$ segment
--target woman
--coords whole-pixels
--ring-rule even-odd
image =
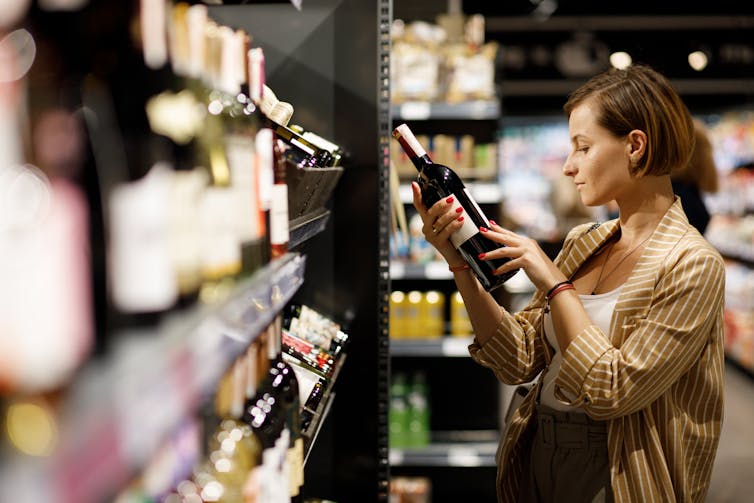
[[[515,384],[538,380],[512,418],[498,449],[498,501],[603,501],[636,502],[705,501],[722,421],[724,265],[720,256],[688,222],[678,198],[672,193],[670,170],[686,164],[693,147],[693,124],[688,110],[665,78],[647,66],[632,66],[624,70],[613,69],[595,77],[571,94],[565,106],[573,148],[562,169],[572,179],[585,206],[598,206],[616,200],[620,217],[604,223],[578,226],[569,233],[557,258],[551,262],[535,241],[495,225],[479,231],[502,246],[484,257],[511,259],[497,270],[498,274],[521,267],[538,289],[529,305],[515,315],[506,311],[482,288],[448,239],[462,224],[445,199],[428,208],[422,204],[418,185],[413,185],[414,203],[424,222],[423,234],[448,262],[476,332],[470,351],[475,361],[491,369],[504,383]]]

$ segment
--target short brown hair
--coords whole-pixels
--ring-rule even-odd
[[[664,75],[645,65],[632,65],[624,69],[611,69],[597,75],[570,94],[563,108],[569,118],[575,107],[590,99],[599,106],[600,114],[596,122],[618,137],[624,137],[633,130],[642,130],[647,136],[647,148],[645,154],[632,171],[634,175],[666,175],[676,168],[686,166],[694,146],[694,128],[690,112]]]
[[[700,119],[694,119],[695,146],[689,161],[685,166],[674,169],[671,175],[672,179],[695,186],[701,191],[711,193],[717,192],[718,188],[718,176],[717,169],[713,153],[713,147],[709,138],[706,125]]]

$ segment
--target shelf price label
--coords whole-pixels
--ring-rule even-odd
[[[482,466],[482,459],[476,449],[467,447],[450,447],[447,454],[448,462],[448,466],[471,467]]]
[[[471,338],[445,337],[442,341],[441,351],[443,356],[456,357],[469,356],[468,345],[472,342]]]
[[[417,102],[407,102],[401,105],[400,112],[400,116],[405,120],[427,120],[431,115],[431,103],[415,101]]]

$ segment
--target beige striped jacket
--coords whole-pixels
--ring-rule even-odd
[[[689,224],[678,197],[662,219],[622,289],[611,320],[609,335],[594,326],[587,327],[567,348],[556,384],[558,398],[572,397],[594,419],[608,421],[608,444],[612,486],[616,502],[703,502],[708,488],[722,423],[724,359],[723,320],[725,269],[721,255]],[[528,306],[514,316],[506,312],[496,334],[482,346],[474,342],[469,348],[473,360],[491,369],[500,380],[511,385],[531,381],[545,368],[553,353],[542,331],[543,292],[537,292]],[[532,415],[539,386],[525,398],[501,439],[497,454],[497,489],[499,502],[515,502],[522,468],[522,451],[533,431]],[[583,225],[570,232],[555,262],[568,278],[619,228],[615,219],[598,226]]]

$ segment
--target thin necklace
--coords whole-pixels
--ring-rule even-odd
[[[652,233],[650,233],[647,237],[638,244],[622,257],[604,277],[605,281],[612,273],[614,273],[620,265],[625,260],[642,246],[651,237]],[[596,292],[602,281],[605,268],[606,265],[609,260],[614,244],[609,248],[609,249],[604,262],[603,263],[597,281],[592,290],[591,295],[596,295]]]

